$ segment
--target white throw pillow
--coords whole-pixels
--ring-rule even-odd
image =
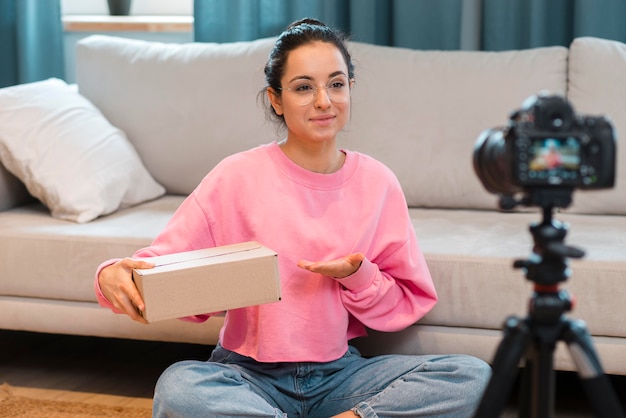
[[[153,179],[123,132],[110,124],[96,107],[60,79],[50,79],[0,89],[0,158],[5,167],[25,184],[29,192],[47,206],[54,217],[82,223],[113,212],[119,208],[133,205],[156,198],[164,193],[164,188]]]

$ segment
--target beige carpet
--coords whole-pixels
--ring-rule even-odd
[[[88,403],[73,402],[36,399],[14,395],[13,391],[7,383],[0,386],[0,417],[23,418],[85,418],[96,417],[119,418],[147,418],[151,417],[151,410],[146,408],[125,407],[104,405]]]

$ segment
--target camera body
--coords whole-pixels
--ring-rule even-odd
[[[549,194],[550,190],[597,189],[610,188],[614,186],[616,145],[613,128],[609,120],[602,116],[598,117],[577,115],[567,100],[559,96],[538,95],[528,98],[520,109],[512,113],[507,127],[490,129],[481,133],[475,145],[473,158],[474,168],[483,185],[489,192],[511,196],[520,192],[531,192],[538,189]]]

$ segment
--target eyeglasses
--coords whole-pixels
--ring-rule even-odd
[[[278,88],[281,90],[292,93],[296,103],[301,106],[306,106],[311,104],[316,96],[320,89],[325,89],[330,100],[334,103],[344,103],[350,100],[350,89],[353,79],[349,79],[344,76],[339,76],[332,79],[325,85],[317,86],[307,79],[302,79],[294,81],[287,87]]]

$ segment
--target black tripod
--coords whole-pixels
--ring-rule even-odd
[[[604,374],[590,336],[583,321],[568,319],[564,314],[572,309],[572,303],[568,293],[558,288],[558,283],[566,281],[570,274],[566,259],[583,257],[584,251],[563,244],[567,229],[560,222],[552,220],[552,206],[543,207],[543,222],[529,226],[534,242],[533,255],[527,260],[517,260],[513,267],[526,269],[526,277],[534,283],[534,291],[529,303],[529,312],[525,319],[511,317],[506,320],[504,326],[504,336],[497,350],[493,363],[493,374],[475,414],[477,418],[498,417],[503,410],[514,383],[520,361],[525,358],[520,398],[520,417],[550,418],[554,411],[554,384],[553,355],[557,342],[564,341],[576,366],[585,393],[596,416],[610,418],[625,417],[608,378]]]

